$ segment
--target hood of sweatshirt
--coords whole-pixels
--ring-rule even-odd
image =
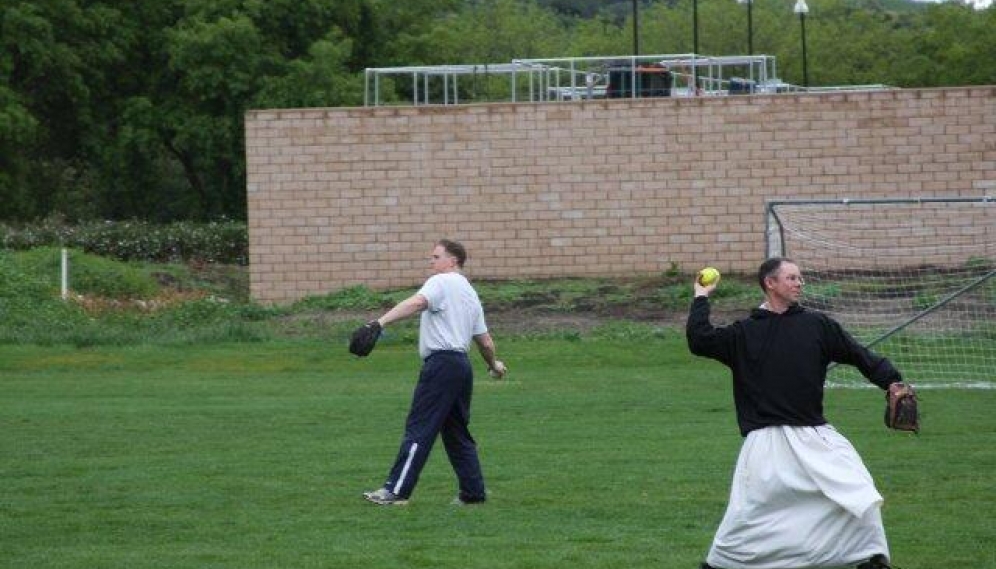
[[[798,304],[793,304],[783,313],[779,314],[762,307],[754,308],[750,314],[750,318],[756,320],[761,320],[800,313],[805,311],[805,308]]]

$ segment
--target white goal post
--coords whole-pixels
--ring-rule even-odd
[[[852,332],[858,340],[891,359],[909,381],[920,386],[960,386],[995,387],[996,373],[996,197],[969,198],[866,199],[771,201],[767,203],[766,255],[790,257],[799,264],[805,278],[803,305],[830,314]],[[829,380],[849,384],[862,379],[849,365],[831,368]]]

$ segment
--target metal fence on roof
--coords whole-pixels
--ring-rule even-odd
[[[672,54],[666,55],[581,57],[569,58],[516,59],[508,63],[496,63],[366,68],[364,106],[407,105],[444,105],[497,102],[577,101],[606,98],[681,97],[744,95],[796,92],[815,92],[889,89],[884,85],[802,87],[784,82],[778,77],[775,57],[767,55],[710,56],[693,54]]]

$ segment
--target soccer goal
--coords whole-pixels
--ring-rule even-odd
[[[891,359],[910,382],[919,386],[950,385],[989,388],[996,386],[996,231],[996,198],[961,198],[768,201],[766,247],[768,256],[791,256],[801,267],[805,281],[803,305],[829,314],[846,326],[858,340]],[[828,378],[832,382],[851,383],[864,380],[850,365],[831,368]]]

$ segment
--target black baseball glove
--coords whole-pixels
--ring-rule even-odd
[[[353,332],[349,346],[349,351],[357,356],[364,357],[370,354],[374,348],[381,334],[382,328],[379,322],[375,320],[363,325]]]
[[[890,385],[886,392],[885,425],[892,429],[919,432],[919,417],[917,396],[913,386],[902,382],[895,382]]]

